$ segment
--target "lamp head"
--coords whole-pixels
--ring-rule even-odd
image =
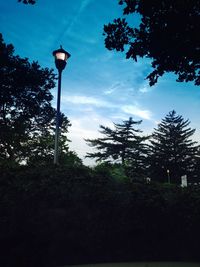
[[[57,50],[53,51],[53,55],[55,58],[55,64],[58,70],[61,71],[65,68],[68,58],[71,56],[68,52],[63,49],[61,45],[60,48]]]

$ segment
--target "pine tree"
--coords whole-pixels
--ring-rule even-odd
[[[181,116],[175,114],[177,113],[173,110],[165,117],[154,131],[152,135],[151,146],[150,169],[150,175],[152,179],[159,181],[176,183],[180,184],[182,175],[187,175],[189,179],[194,171],[195,162],[198,150],[197,142],[192,141],[191,138],[196,130],[189,127],[190,122],[188,119],[186,120]]]
[[[99,132],[106,137],[104,137],[91,140],[92,139],[85,139],[89,146],[96,148],[98,152],[94,153],[87,153],[86,157],[95,158],[97,162],[100,161],[113,162],[111,163],[117,162],[121,163],[129,172],[129,174],[132,173],[132,176],[136,174],[140,174],[143,169],[145,158],[146,150],[146,146],[145,141],[149,138],[147,137],[141,136],[138,134],[143,132],[138,129],[132,128],[136,125],[140,125],[142,121],[134,121],[130,116],[129,120],[125,120],[122,124],[114,124],[114,129],[100,125],[100,130]]]
[[[194,175],[192,176],[191,183],[194,184],[199,184],[200,186],[200,145],[198,148],[197,154],[194,161],[195,169],[194,167],[195,171],[194,169]]]

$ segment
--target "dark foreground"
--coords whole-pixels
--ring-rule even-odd
[[[80,265],[76,265],[72,267],[76,267],[112,267],[199,267],[200,265],[200,263],[196,263],[186,262],[188,263],[180,262],[148,262],[135,262],[131,263],[112,263],[98,264]],[[70,267],[69,264],[68,266],[64,266],[66,267]]]
[[[148,184],[113,178],[105,169],[96,171],[84,167],[64,168],[39,167],[35,168],[20,167],[19,169],[1,170],[0,175],[0,267],[49,267],[95,263],[116,262],[160,262],[164,261],[173,262],[200,262],[199,244],[200,236],[200,187],[188,188],[183,189],[175,185]],[[170,267],[167,262],[164,266]]]

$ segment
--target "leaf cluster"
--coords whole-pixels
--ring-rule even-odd
[[[43,68],[40,66],[38,62],[31,62],[26,58],[22,58],[19,56],[14,54],[14,49],[13,45],[7,45],[4,43],[2,35],[0,33],[0,55],[1,59],[0,64],[0,161],[8,161],[14,163],[22,163],[35,161],[37,157],[39,162],[44,160],[53,156],[54,144],[55,120],[56,112],[51,103],[53,97],[50,90],[55,87],[56,76],[53,71],[53,69]],[[66,136],[70,122],[64,114],[60,114],[60,120],[61,134],[60,143],[63,153],[67,153],[68,149],[66,142],[69,141]]]
[[[144,146],[143,142],[148,138],[146,137],[142,137],[136,133],[141,133],[142,130],[136,129],[132,126],[136,125],[141,124],[142,121],[134,121],[130,116],[129,120],[125,121],[121,124],[114,124],[114,129],[100,125],[100,133],[105,137],[94,139],[86,139],[86,141],[91,147],[95,147],[98,151],[97,153],[87,153],[87,157],[97,158],[97,161],[107,160],[111,160],[120,161],[124,166],[130,160],[134,158],[136,154],[142,146]]]
[[[18,0],[18,2],[22,2],[24,4],[29,4],[34,5],[36,2],[36,0]]]
[[[180,1],[168,0],[155,1],[141,0],[120,0],[119,4],[123,6],[123,13],[124,17],[116,19],[111,23],[104,25],[105,45],[109,50],[124,51],[126,48],[126,57],[127,59],[131,58],[137,62],[137,57],[146,57],[152,59],[151,63],[153,70],[147,77],[151,86],[157,82],[158,78],[167,72],[173,72],[178,76],[177,80],[181,82],[193,81],[195,85],[200,85],[200,50],[199,46],[200,40],[199,34],[200,30],[200,0],[184,0]],[[135,27],[127,22],[126,16],[135,15],[140,15],[140,23],[139,27]]]

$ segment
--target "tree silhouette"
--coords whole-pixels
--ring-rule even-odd
[[[18,2],[22,2],[24,4],[30,4],[34,5],[36,2],[36,0],[18,0]]]
[[[27,158],[27,164],[42,165],[51,164],[53,161],[54,155],[55,133],[55,118],[56,114],[54,114],[54,115],[51,119],[48,126],[47,125],[42,127],[41,126],[40,132],[35,133],[35,136],[29,139],[28,144],[31,149],[31,154],[30,152]],[[76,157],[77,160],[81,161],[75,153],[69,150],[68,142],[70,142],[66,135],[68,132],[68,127],[71,126],[71,125],[67,117],[66,118],[64,114],[61,114],[62,124],[61,122],[59,141],[59,163],[63,165],[63,164],[67,163],[70,159],[68,157],[72,158],[71,159]]]
[[[48,153],[48,145],[49,139],[52,139],[54,135],[55,115],[55,110],[51,105],[51,101],[53,97],[50,90],[55,87],[55,79],[56,77],[52,69],[43,68],[36,62],[30,63],[27,58],[23,58],[14,55],[14,47],[11,45],[6,45],[3,40],[2,35],[0,35],[0,111],[0,160],[8,162],[21,162],[37,155],[41,155],[44,159]],[[68,119],[62,114],[60,123],[66,135],[68,126],[70,125]],[[61,142],[66,141],[64,134]],[[51,151],[52,154],[53,147]]]
[[[105,137],[94,139],[85,139],[89,146],[96,148],[99,152],[91,153],[87,153],[87,157],[96,158],[96,161],[119,162],[125,167],[129,170],[129,175],[130,173],[134,174],[141,172],[144,163],[146,150],[146,146],[145,142],[148,137],[141,136],[137,134],[142,132],[141,130],[133,128],[135,125],[139,125],[143,121],[134,121],[130,116],[129,120],[125,120],[122,124],[114,124],[114,130],[108,127],[100,125],[100,133],[104,135]]]
[[[165,117],[154,131],[152,135],[151,146],[151,167],[150,167],[152,179],[163,182],[167,182],[169,180],[173,183],[179,183],[180,185],[182,175],[188,175],[188,178],[191,178],[192,174],[194,173],[195,163],[198,153],[198,149],[197,142],[195,142],[190,139],[194,134],[195,130],[188,127],[191,121],[187,120],[184,120],[182,116],[175,114],[177,113],[173,110]]]
[[[163,0],[159,1],[137,0],[119,0],[119,4],[123,6],[123,14],[126,16],[132,14],[139,14],[141,18],[141,22],[138,28],[135,28],[134,26],[127,22],[126,17],[116,19],[111,23],[104,26],[105,42],[105,46],[110,50],[122,51],[126,50],[126,57],[127,59],[131,58],[137,62],[137,57],[146,57],[152,59],[152,64],[153,70],[147,77],[149,80],[150,85],[154,85],[160,76],[167,72],[174,72],[178,77],[178,81],[194,81],[195,85],[200,85],[200,39],[199,35],[200,29],[200,0]]]

